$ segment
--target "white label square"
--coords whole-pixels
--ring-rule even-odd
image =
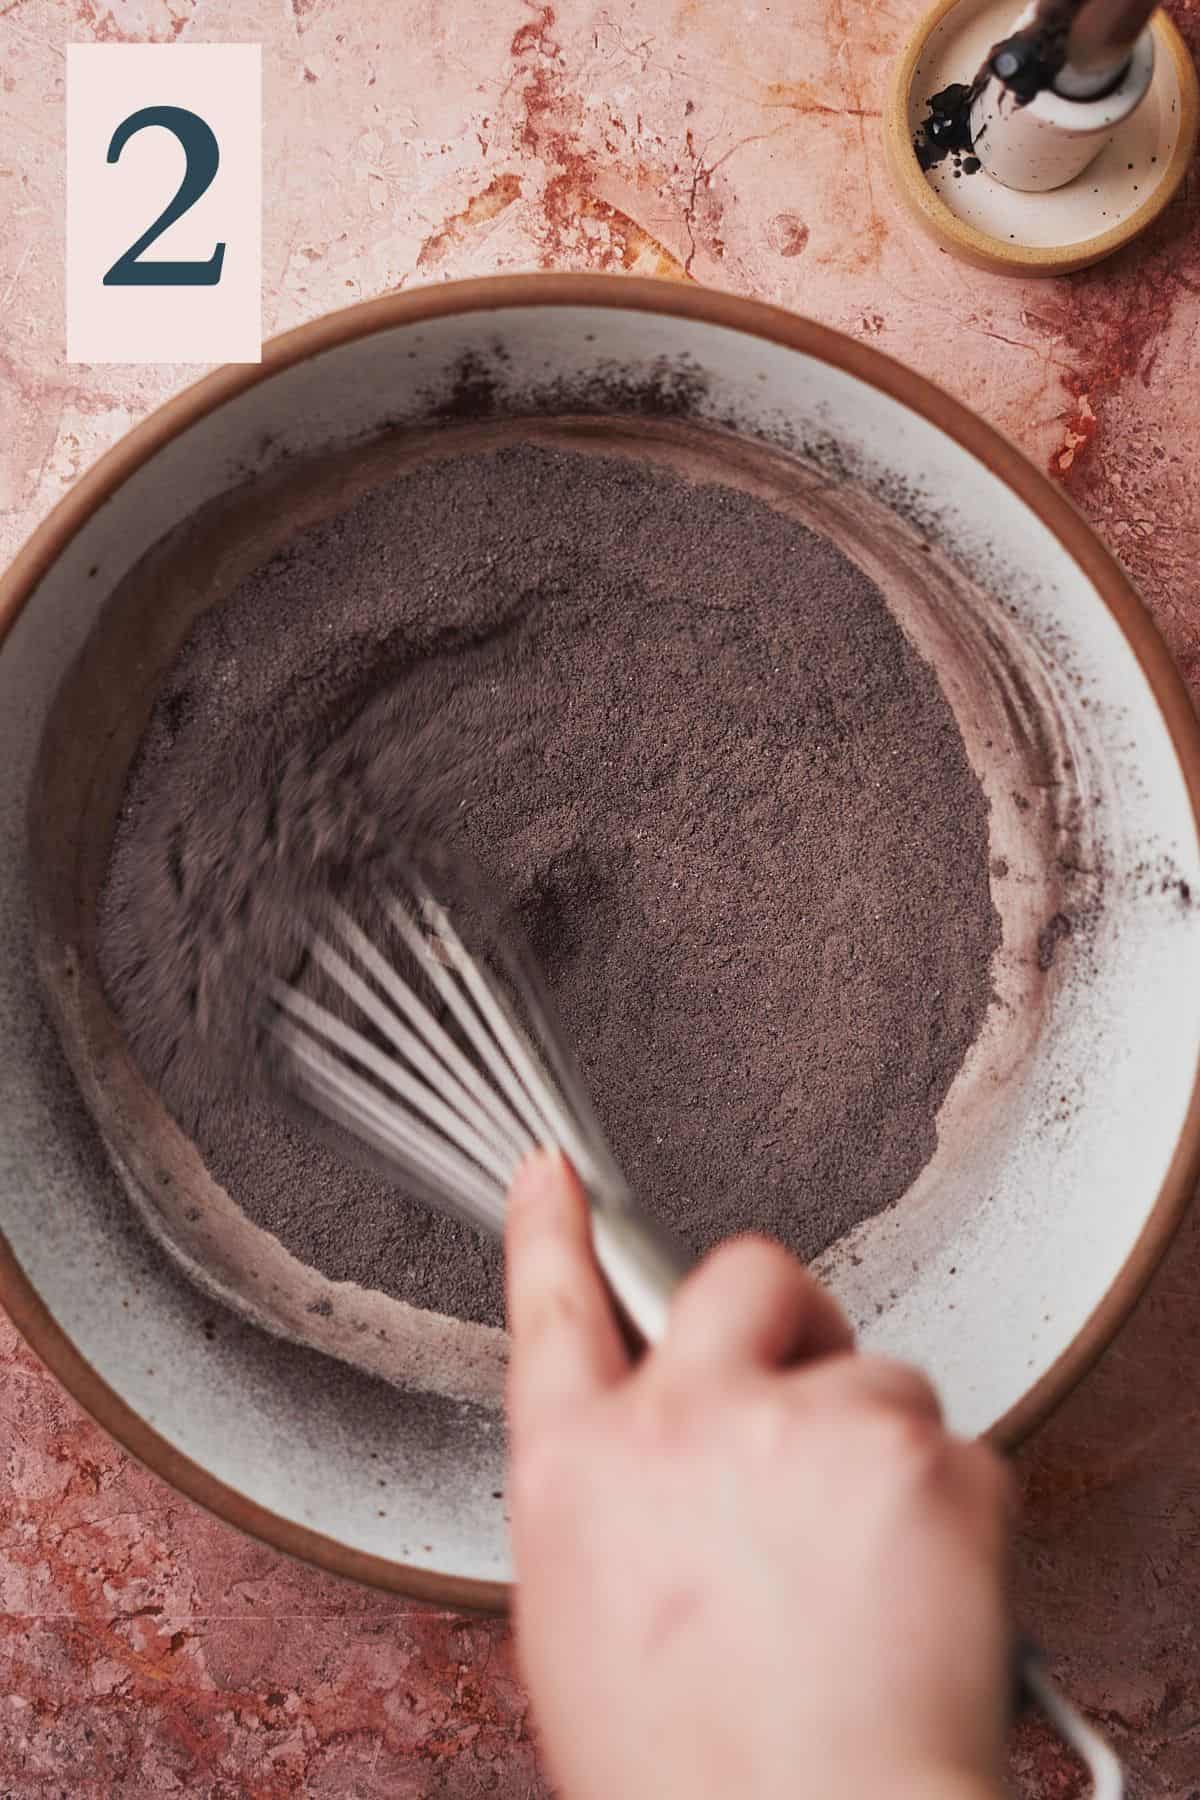
[[[88,45],[67,48],[67,355],[69,362],[258,362],[261,358],[261,54],[259,45]]]

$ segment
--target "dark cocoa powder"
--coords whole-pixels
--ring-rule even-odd
[[[244,1025],[246,950],[259,955],[265,895],[369,870],[414,823],[459,836],[512,898],[538,954],[614,1147],[636,1192],[698,1251],[740,1228],[768,1230],[808,1257],[903,1194],[935,1149],[937,1110],[986,1014],[998,924],[989,896],[987,807],[938,681],[901,634],[876,586],[833,545],[766,503],[734,488],[696,484],[637,459],[517,445],[426,465],[302,535],[199,621],[164,687],[130,778],[102,905],[100,959],[109,994],[144,1073],[245,1212],[319,1269],[467,1319],[500,1320],[498,1248],[344,1162],[241,1076],[234,1048]]]

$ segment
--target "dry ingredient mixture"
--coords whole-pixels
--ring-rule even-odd
[[[144,1074],[245,1212],[322,1272],[473,1321],[502,1319],[498,1248],[343,1161],[243,1076],[229,1050],[244,998],[238,986],[266,895],[321,870],[361,880],[423,808],[464,841],[513,899],[542,963],[614,1148],[638,1194],[698,1251],[739,1228],[771,1231],[807,1257],[902,1195],[935,1149],[935,1114],[985,1016],[999,928],[989,895],[987,806],[938,681],[901,634],[876,586],[828,541],[738,488],[695,484],[644,459],[519,444],[426,464],[299,536],[198,622],[164,686],[130,777],[101,910],[101,966],[110,996]]]

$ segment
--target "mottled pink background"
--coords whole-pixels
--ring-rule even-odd
[[[0,0],[0,357],[0,555],[6,556],[99,452],[197,370],[66,366],[62,322],[63,51],[66,41],[262,41],[265,72],[264,323],[269,334],[349,301],[406,285],[515,268],[621,269],[713,283],[787,304],[882,346],[954,389],[1063,482],[1137,579],[1191,680],[1200,683],[1199,436],[1200,226],[1191,183],[1150,238],[1098,272],[1044,284],[1006,282],[961,267],[915,236],[891,196],[878,154],[880,96],[890,61],[918,10],[917,0],[647,0],[529,5],[521,0],[93,0]],[[331,1797],[353,1800],[547,1800],[505,1627],[418,1610],[296,1567],[208,1519],[128,1461],[75,1410],[5,1325],[0,1403],[0,1792],[10,1800]],[[1200,1220],[1186,1226],[1138,1315],[1100,1367],[1019,1458],[1027,1506],[1020,1541],[1020,1605],[1074,1693],[1107,1724],[1134,1772],[1138,1800],[1200,1800],[1200,1387]],[[1074,1800],[1084,1786],[1043,1732],[1027,1729],[1017,1747],[1025,1800]],[[1200,0],[1173,0],[1172,13],[1200,44]]]

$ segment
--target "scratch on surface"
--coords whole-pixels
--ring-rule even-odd
[[[766,131],[752,133],[738,139],[707,167],[706,182],[736,154],[752,143],[769,141],[787,133],[792,128],[785,124]]]
[[[755,102],[765,110],[786,110],[804,116],[844,117],[856,120],[880,118],[880,108],[870,108],[857,104],[840,104],[821,97],[810,83],[804,82],[772,82],[762,85],[762,97]]]
[[[682,274],[690,279],[693,263],[698,249],[697,218],[701,193],[709,193],[714,175],[735,155],[750,144],[770,140],[792,129],[785,125],[766,131],[747,134],[731,143],[713,162],[706,161],[707,151],[696,147],[691,129],[685,131],[685,150],[692,163],[689,190],[682,209],[683,222],[688,238],[688,251],[682,267]],[[713,245],[719,256],[722,247],[719,239]],[[719,223],[721,209],[718,205],[715,209]]]
[[[23,272],[33,248],[32,239],[26,244],[14,269],[0,303],[0,310],[7,310],[17,284]]]
[[[969,319],[966,323],[967,327],[983,335],[1032,355],[1043,361],[1048,361],[1047,353],[1042,346],[1009,337],[993,328]]]

